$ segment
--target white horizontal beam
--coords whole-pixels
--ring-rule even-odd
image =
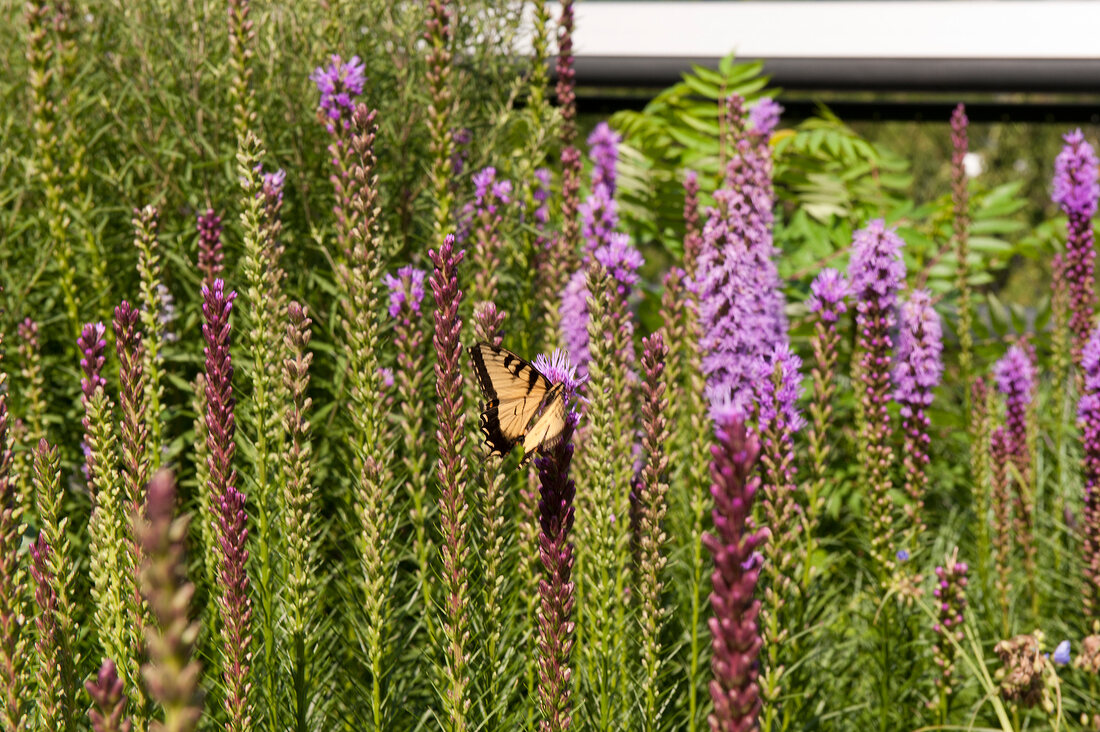
[[[1100,3],[1095,0],[885,0],[791,2],[582,2],[576,2],[574,44],[576,58],[593,57],[636,58],[640,57],[719,58],[735,50],[739,58],[934,59],[1100,59]],[[551,2],[554,19],[560,15],[560,5]]]

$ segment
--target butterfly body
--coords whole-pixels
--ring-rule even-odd
[[[565,408],[562,383],[554,384],[532,364],[506,349],[486,343],[477,343],[468,349],[485,401],[480,419],[480,425],[490,449],[489,455],[505,456],[522,442],[525,462],[537,449],[553,446],[560,437],[564,426]]]

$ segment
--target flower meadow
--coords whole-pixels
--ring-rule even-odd
[[[962,104],[944,121],[950,188],[914,202],[905,160],[825,112],[790,126],[759,65],[724,59],[717,70],[697,68],[643,109],[594,122],[578,117],[572,53],[573,4],[477,2],[119,3],[30,1],[4,4],[0,180],[0,722],[4,730],[447,730],[731,730],[1100,729],[1100,349],[1092,222],[1100,195],[1094,137],[1071,129],[1048,167],[1050,208],[1026,212],[1018,183],[990,187],[964,174],[971,129]],[[479,392],[466,349],[478,341],[513,350],[564,391],[564,432],[531,460],[486,458]],[[997,284],[1022,257],[1042,262],[1053,284],[1027,309],[1000,301]],[[513,53],[520,28],[530,35],[531,56]]]

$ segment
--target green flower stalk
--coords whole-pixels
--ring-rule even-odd
[[[138,513],[144,504],[144,493],[149,474],[148,459],[145,450],[147,442],[144,361],[144,345],[139,323],[140,313],[124,300],[115,310],[113,324],[119,368],[120,389],[119,394],[119,459],[123,496],[120,519],[127,528],[131,525],[125,519]],[[127,647],[134,652],[118,661],[128,663],[122,669],[128,688],[140,696],[139,665],[148,611],[141,598],[137,574],[141,565],[140,547],[129,530],[126,535],[127,556],[122,559],[124,589],[123,598],[126,608]],[[144,704],[139,696],[135,714],[135,724],[139,730],[145,729],[142,719]]]
[[[200,625],[190,620],[189,607],[195,586],[186,580],[185,546],[189,517],[175,517],[175,486],[170,472],[163,470],[155,475],[148,488],[143,520],[135,517],[140,523],[135,529],[142,548],[143,564],[141,570],[142,593],[151,610],[154,621],[147,630],[146,642],[149,660],[142,668],[142,675],[150,696],[163,710],[164,722],[153,722],[151,732],[190,732],[196,728],[202,712],[199,684],[200,664],[192,659]]]
[[[72,706],[67,697],[68,687],[64,678],[64,667],[69,666],[71,672],[71,659],[63,645],[65,638],[58,627],[60,623],[56,585],[57,581],[51,567],[53,554],[43,532],[39,532],[37,541],[30,546],[30,555],[32,560],[31,573],[35,583],[35,599],[37,606],[35,620],[37,635],[35,646],[37,665],[37,719],[42,728],[49,730],[67,730],[72,728],[72,721],[68,715]]]
[[[959,358],[962,375],[967,414],[971,414],[971,392],[973,380],[973,326],[972,301],[969,280],[968,244],[970,222],[967,178],[963,161],[968,151],[968,121],[964,105],[959,103],[953,112],[950,121],[952,145],[952,229],[956,253],[956,280],[958,292],[958,334],[960,346]],[[972,445],[975,434],[971,431]],[[971,424],[972,430],[977,425]]]
[[[113,405],[105,393],[106,382],[101,375],[105,359],[105,327],[100,323],[85,325],[78,343],[82,356],[80,365],[84,375],[81,381],[84,418],[85,467],[93,505],[89,526],[90,573],[93,581],[92,596],[94,600],[92,617],[105,657],[123,664],[124,669],[132,664],[126,596],[131,584],[127,581],[129,564],[127,550],[128,531],[120,492],[121,484],[118,471],[116,442],[113,419]]]
[[[385,282],[389,290],[389,314],[393,322],[397,367],[394,372],[395,389],[405,487],[409,495],[413,554],[416,575],[414,593],[419,629],[430,629],[433,620],[430,616],[433,611],[431,562],[433,543],[429,533],[432,517],[432,506],[428,496],[431,474],[430,464],[432,444],[427,392],[428,380],[426,371],[421,366],[427,357],[425,335],[427,331],[426,314],[421,306],[425,293],[425,271],[409,266],[398,269],[396,275],[386,275]]]
[[[670,509],[674,535],[682,537],[687,549],[685,586],[681,593],[681,610],[688,619],[687,658],[684,663],[687,673],[688,729],[694,731],[701,725],[707,692],[706,688],[710,677],[707,661],[709,646],[706,642],[705,603],[709,589],[709,559],[703,547],[703,537],[708,526],[711,501],[709,490],[709,470],[711,435],[699,344],[698,298],[683,269],[672,268],[666,277],[662,303],[663,321],[668,324],[670,351],[665,368],[670,400],[670,419],[674,427],[669,451],[679,458],[674,460]],[[690,248],[685,240],[685,259]]]
[[[663,366],[669,353],[661,330],[643,340],[641,365],[642,385],[642,409],[644,468],[636,487],[639,522],[638,562],[636,568],[639,605],[638,619],[643,673],[641,680],[643,712],[643,728],[648,732],[656,732],[660,727],[664,704],[660,684],[667,671],[661,636],[669,615],[663,601],[664,575],[668,551],[668,537],[663,528],[667,505],[669,459],[666,450],[670,437],[666,415],[669,404]]]
[[[251,84],[253,71],[252,67],[256,34],[250,15],[250,0],[228,0],[228,15],[230,55],[229,63],[232,75],[230,90],[230,97],[233,103],[233,122],[238,144],[243,141],[252,128],[255,121],[255,107],[254,92]]]
[[[47,408],[44,395],[44,382],[38,323],[27,317],[17,327],[17,352],[19,359],[23,414],[22,423],[24,428],[22,438],[23,447],[15,452],[14,459],[14,469],[25,514],[24,519],[34,523],[35,503],[32,487],[33,448],[46,438],[45,419]]]
[[[508,585],[508,576],[502,561],[512,556],[510,537],[512,532],[505,528],[507,493],[504,474],[498,461],[485,467],[483,471],[483,485],[479,491],[482,523],[481,550],[484,557],[482,568],[482,603],[483,617],[487,619],[486,627],[479,633],[488,685],[481,695],[484,712],[479,715],[489,730],[502,726],[497,711],[507,709],[508,696],[506,682],[506,647],[503,642],[504,601]],[[477,342],[486,342],[499,347],[502,341],[502,331],[506,314],[497,310],[495,304],[488,302],[476,305],[474,311],[474,332]]]
[[[429,0],[425,36],[428,46],[427,62],[428,66],[427,76],[429,100],[427,118],[432,162],[429,173],[434,202],[433,229],[437,238],[453,228],[454,212],[454,196],[451,186],[452,171],[451,160],[453,145],[452,117],[454,104],[454,93],[451,87],[453,57],[452,44],[453,37],[452,20],[453,11],[447,0]]]
[[[132,722],[124,716],[127,698],[124,692],[124,681],[118,676],[116,666],[112,660],[108,659],[103,662],[95,679],[86,681],[84,686],[92,700],[92,707],[87,713],[94,732],[132,732]]]
[[[55,684],[56,715],[52,726],[44,725],[46,729],[71,731],[75,729],[78,705],[75,696],[77,688],[77,670],[80,666],[80,658],[74,643],[76,632],[73,590],[77,567],[66,531],[69,519],[61,514],[62,492],[60,481],[60,460],[57,448],[42,440],[34,453],[34,484],[41,526],[37,544],[31,547],[34,563],[32,570],[37,587],[36,598],[39,608],[40,640],[53,646],[46,652],[39,651],[39,684],[48,676],[51,684]]]
[[[279,373],[284,356],[280,325],[285,306],[282,285],[284,274],[280,266],[281,247],[276,239],[281,227],[279,217],[285,173],[261,175],[259,162],[265,153],[259,139],[249,130],[238,144],[237,171],[242,190],[241,226],[243,237],[242,273],[246,284],[244,291],[246,326],[244,330],[245,349],[250,366],[245,373],[251,383],[251,403],[241,431],[251,442],[251,470],[247,472],[247,492],[254,502],[256,523],[255,586],[258,602],[260,635],[262,640],[261,681],[264,707],[276,716],[279,666],[276,647],[283,642],[277,626],[276,593],[282,582],[275,559],[286,553],[282,537],[273,527],[276,504],[282,492],[279,454],[283,452],[282,416],[286,399]]]
[[[1010,458],[1010,442],[1004,426],[999,426],[992,431],[990,439],[991,487],[991,500],[993,517],[995,557],[995,565],[997,574],[996,587],[1001,611],[1002,631],[1006,635],[1009,631],[1009,612],[1010,606],[1009,593],[1012,588],[1010,580],[1011,568],[1010,560],[1013,542],[1011,485],[1008,475],[1008,465]]]
[[[458,286],[458,267],[464,256],[464,251],[454,251],[454,235],[448,235],[438,251],[430,250],[429,256],[435,268],[429,281],[435,301],[433,344],[436,356],[436,408],[438,423],[439,455],[436,472],[440,484],[439,517],[441,544],[443,609],[440,632],[437,637],[446,668],[440,690],[445,728],[450,732],[465,732],[469,727],[469,627],[468,608],[469,598],[468,575],[469,534],[466,489],[468,467],[464,454],[466,439],[464,435],[465,415],[461,361],[463,350],[461,342],[462,322],[459,312],[463,293]]]
[[[30,682],[26,667],[26,639],[21,616],[25,601],[26,579],[20,560],[19,551],[22,540],[22,521],[23,505],[13,470],[14,455],[9,422],[7,375],[0,369],[0,726],[7,730],[22,730],[26,720],[29,701],[24,693]],[[3,356],[3,337],[0,333],[0,360]]]
[[[847,282],[837,270],[823,268],[811,285],[812,294],[807,303],[809,310],[817,315],[811,340],[814,357],[814,366],[811,372],[812,396],[808,411],[810,415],[808,437],[812,467],[812,476],[804,509],[804,522],[808,556],[812,555],[816,545],[817,527],[824,499],[822,494],[826,486],[829,458],[832,448],[827,436],[832,424],[833,402],[840,335],[837,329],[839,319],[847,310],[846,298],[849,288]],[[812,562],[806,560],[803,564],[802,591],[808,590],[812,572]]]
[[[591,726],[605,730],[621,728],[627,716],[627,604],[625,598],[630,564],[629,487],[633,478],[632,449],[634,437],[632,403],[626,398],[629,362],[619,357],[631,335],[618,325],[628,325],[625,298],[618,296],[615,282],[601,263],[593,259],[587,271],[590,341],[588,428],[582,459],[584,480],[577,546],[577,559],[579,602],[578,635],[584,639],[581,649],[582,678],[589,683],[583,694],[591,701],[586,710]]]
[[[309,712],[317,691],[315,684],[317,673],[313,666],[314,637],[317,632],[317,565],[314,548],[317,535],[314,513],[317,507],[311,471],[312,454],[310,412],[313,405],[308,393],[313,354],[309,350],[312,323],[307,308],[296,302],[288,304],[284,351],[287,355],[283,363],[283,384],[289,397],[284,417],[284,428],[288,438],[283,457],[283,490],[280,508],[281,530],[286,542],[286,582],[284,606],[280,615],[286,618],[294,693],[292,703],[293,728],[301,732],[312,728]]]
[[[556,93],[561,117],[560,136],[562,172],[562,216],[561,241],[558,246],[559,254],[565,261],[564,272],[571,273],[577,270],[579,261],[580,225],[578,214],[580,202],[579,195],[583,162],[580,151],[576,145],[577,137],[575,79],[572,36],[574,28],[573,0],[565,0],[561,4],[561,13],[558,25],[558,55],[556,65],[557,74]]]
[[[192,408],[196,415],[193,424],[194,433],[193,450],[198,496],[198,511],[197,522],[202,546],[204,573],[207,591],[214,593],[217,581],[220,553],[218,549],[216,511],[211,491],[209,462],[210,458],[206,420],[207,411],[206,390],[207,386],[205,374],[200,371],[192,385]],[[212,632],[216,623],[216,613],[207,613],[211,626],[208,630]]]
[[[970,464],[972,480],[972,498],[974,502],[977,519],[978,567],[979,580],[982,587],[986,587],[988,578],[990,547],[990,533],[989,516],[992,505],[991,492],[991,473],[990,456],[991,434],[989,400],[991,396],[986,380],[980,376],[972,380],[970,421],[972,425],[971,437]]]
[[[336,266],[337,283],[345,311],[341,323],[346,338],[351,402],[349,409],[353,427],[349,436],[355,480],[355,501],[353,509],[360,527],[354,539],[361,570],[363,620],[360,626],[371,674],[371,721],[376,728],[383,726],[386,720],[385,667],[389,644],[391,599],[390,594],[396,569],[392,538],[395,528],[394,494],[389,488],[389,451],[378,358],[381,348],[378,315],[381,310],[380,286],[385,265],[376,224],[378,187],[374,142],[377,131],[376,112],[359,103],[354,107],[346,131],[342,125],[332,127],[338,140],[330,147],[337,165],[336,186],[338,217],[338,238],[344,246],[343,259]]]
[[[938,618],[932,629],[940,638],[932,648],[936,663],[940,668],[940,676],[936,682],[940,692],[940,708],[941,720],[946,721],[949,699],[954,691],[955,643],[962,644],[964,637],[962,628],[968,581],[969,565],[958,561],[958,546],[946,555],[945,564],[935,568],[936,582],[933,595],[938,604]]]
[[[70,232],[71,218],[66,210],[66,190],[61,167],[63,163],[57,124],[59,112],[56,99],[58,73],[55,40],[51,27],[57,11],[50,2],[30,1],[24,5],[24,15],[28,26],[27,53],[34,153],[30,166],[30,175],[41,187],[44,200],[45,231],[41,237],[52,247],[51,260],[56,263],[60,288],[71,337],[77,338],[80,328],[80,306],[74,266],[74,252]]]
[[[138,251],[138,268],[141,284],[141,321],[144,338],[143,369],[145,378],[144,391],[144,412],[148,434],[144,448],[149,464],[149,471],[157,470],[162,462],[164,448],[162,410],[163,388],[161,384],[163,373],[163,356],[161,352],[164,342],[164,329],[161,315],[162,311],[161,278],[159,244],[157,240],[157,209],[152,206],[135,211],[132,221],[135,233],[135,245]]]

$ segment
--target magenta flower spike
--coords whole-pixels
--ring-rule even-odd
[[[765,531],[752,531],[751,510],[761,482],[752,472],[760,449],[757,439],[747,432],[742,417],[734,410],[726,408],[715,412],[718,444],[712,446],[713,462],[711,466],[714,532],[704,536],[704,543],[714,559],[710,600],[714,616],[709,619],[713,652],[710,692],[715,709],[708,719],[712,732],[745,732],[756,729],[761,706],[758,657],[763,645],[758,624],[761,602],[754,597],[761,564],[757,550],[765,541]]]
[[[85,682],[85,687],[94,704],[87,714],[95,732],[130,732],[132,724],[129,718],[124,717],[126,698],[123,693],[124,683],[119,677],[114,662],[108,659],[103,662],[95,679]]]
[[[455,251],[454,235],[447,235],[438,251],[428,251],[435,268],[429,280],[435,301],[433,342],[436,356],[436,385],[439,452],[437,474],[440,485],[439,516],[441,534],[443,627],[445,668],[444,711],[456,730],[465,729],[469,680],[467,643],[469,622],[467,611],[469,587],[466,563],[469,551],[466,497],[467,464],[463,455],[465,416],[461,362],[463,351],[461,340],[462,322],[459,311],[463,293],[459,288],[457,270],[465,251]]]
[[[203,286],[203,325],[207,413],[206,417],[209,478],[221,554],[218,604],[220,612],[223,679],[226,688],[225,707],[231,732],[245,732],[251,723],[252,709],[249,698],[251,687],[250,675],[252,611],[246,565],[249,554],[246,547],[248,534],[244,495],[237,488],[237,474],[233,464],[235,449],[235,400],[232,394],[233,365],[230,352],[231,330],[230,318],[237,293],[225,291],[224,282],[218,278],[210,288]]]

